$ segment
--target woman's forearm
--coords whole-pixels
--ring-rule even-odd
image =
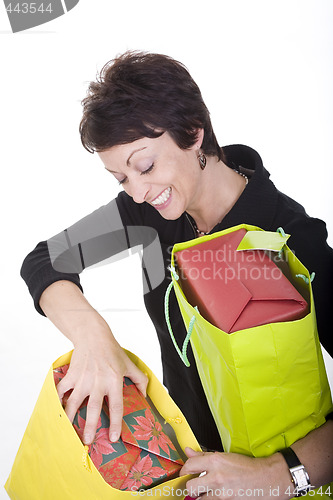
[[[110,339],[114,338],[108,325],[98,312],[90,305],[79,288],[72,282],[63,280],[55,282],[45,289],[40,298],[40,306],[45,314],[51,321],[74,345],[84,340],[83,335],[89,335],[89,332],[96,338],[97,331],[103,331]]]
[[[295,442],[291,446],[308,473],[311,484],[314,488],[327,485],[333,481],[333,421],[329,420],[319,428],[315,429],[309,433],[303,438]],[[285,460],[280,453],[276,453],[267,459],[267,463],[270,465],[272,484],[277,485],[281,497],[293,497],[295,486],[292,481],[292,478]]]
[[[324,425],[312,431],[306,436],[296,442],[291,446],[306,469],[309,475],[312,484],[316,487],[326,484],[333,481],[333,420],[328,420]]]
[[[272,496],[287,500],[295,496],[295,488],[286,462],[281,453],[277,452],[266,458],[255,458],[235,453],[197,452],[187,448],[187,453],[189,457],[181,471],[181,475],[206,473],[188,481],[186,486],[192,497],[196,497],[199,493],[203,499],[211,497],[220,498],[225,498],[224,492],[226,491],[228,497],[235,498],[247,496],[256,496],[256,492],[263,499],[269,500]],[[333,481],[333,421],[328,421],[321,427],[312,431],[305,437],[295,442],[292,446],[300,461],[305,467],[309,475],[311,483],[316,489]],[[326,488],[322,488],[323,496]]]

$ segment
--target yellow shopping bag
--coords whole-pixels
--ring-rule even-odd
[[[190,341],[201,381],[213,416],[220,434],[225,452],[234,452],[257,457],[264,457],[289,446],[312,430],[325,423],[325,416],[332,411],[332,401],[317,331],[314,303],[309,272],[286,245],[288,235],[263,231],[257,227],[243,224],[214,234],[177,244],[173,248],[171,262],[171,282],[166,295],[165,311],[170,333],[176,349],[187,366],[186,348]],[[236,251],[262,249],[282,253],[291,273],[299,282],[299,286],[308,299],[310,310],[302,319],[266,324],[229,333],[224,332],[203,318],[195,304],[190,304],[183,292],[176,266],[177,252],[194,247],[200,252],[200,244],[241,229],[248,231]],[[173,286],[188,334],[181,349],[173,336],[168,308],[168,296]],[[331,495],[333,488],[328,486],[318,493],[322,499],[327,492]]]
[[[112,487],[106,483],[95,467],[87,452],[87,448],[82,443],[65,413],[59,400],[54,381],[53,370],[70,362],[72,353],[68,353],[55,361],[48,373],[20,446],[9,477],[5,486],[11,500],[71,500],[75,499],[86,500],[129,499],[136,495],[141,497],[152,496],[159,498],[176,496],[181,499],[186,495],[185,485],[190,476],[177,477],[144,491],[121,491]],[[131,360],[148,376],[149,381],[147,389],[147,394],[158,412],[172,428],[182,451],[186,446],[190,446],[197,450],[201,450],[185,418],[162,385],[147,366],[135,355],[126,351]]]

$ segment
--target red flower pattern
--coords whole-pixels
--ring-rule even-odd
[[[108,428],[101,428],[96,434],[93,443],[89,446],[89,450],[88,452],[93,462],[97,468],[102,464],[103,460],[103,455],[107,455],[111,453],[115,452],[115,450],[111,443],[109,439],[109,435]],[[78,425],[73,425],[80,438],[82,441],[83,436],[83,432],[85,423],[85,419],[83,419],[78,413]],[[97,428],[101,427],[101,418],[99,417]]]
[[[57,385],[62,379],[66,375],[69,368],[69,367],[68,363],[67,365],[64,365],[53,370],[55,385]]]
[[[85,419],[81,417],[79,411],[77,414],[77,419],[78,423],[77,426],[74,422],[73,426],[79,436],[82,442],[83,438],[83,434],[85,422]],[[99,417],[98,426],[102,425],[101,424],[101,420]]]
[[[160,467],[153,466],[151,458],[147,455],[139,460],[133,465],[121,487],[122,490],[128,490],[135,491],[142,487],[146,487],[151,485],[154,479],[162,477],[166,472]]]
[[[103,460],[103,455],[108,455],[116,451],[112,445],[109,439],[109,428],[101,428],[96,434],[95,439],[89,448],[89,454],[92,460],[96,467],[98,467],[102,464]]]
[[[99,430],[96,434],[94,442],[89,447],[88,452],[93,462],[104,478],[109,484],[122,490],[130,490],[134,491],[152,486],[163,477],[172,477],[180,468],[181,459],[175,460],[171,458],[171,449],[176,451],[174,445],[164,432],[161,425],[147,405],[146,400],[133,384],[124,384],[124,416],[140,410],[141,416],[133,417],[138,425],[131,425],[133,433],[123,421],[122,436],[128,452],[119,456],[117,451],[109,440],[109,427],[102,427],[102,421],[100,416],[97,427]],[[88,398],[86,398],[76,415],[74,427],[79,437],[83,441],[83,434],[86,421],[81,415],[81,409],[87,406]],[[140,445],[139,440],[148,441],[148,451],[157,455],[160,466],[153,466],[152,457],[148,454],[140,458]],[[54,370],[55,385],[66,375],[69,364]],[[108,402],[106,397],[103,406],[104,411],[108,416]],[[116,457],[111,457],[115,451]],[[67,398],[71,391],[67,391]],[[163,454],[169,459],[163,458]]]
[[[155,419],[151,411],[147,409],[144,416],[135,417],[136,422],[139,424],[138,426],[134,425],[133,427],[134,431],[133,436],[138,440],[143,440],[148,441],[148,450],[156,454],[160,454],[159,446],[169,457],[170,455],[170,448],[176,450],[174,446],[171,441],[163,431],[161,424],[157,421]]]

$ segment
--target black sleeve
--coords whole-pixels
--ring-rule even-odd
[[[80,283],[80,279],[78,273],[64,273],[56,271],[52,265],[49,254],[47,242],[43,241],[36,246],[34,250],[27,255],[23,262],[21,269],[21,276],[27,284],[30,293],[33,299],[36,310],[41,314],[45,315],[39,304],[39,300],[42,293],[48,286],[57,281],[62,280],[72,281],[74,283],[83,291]]]
[[[112,200],[109,204],[105,205],[48,240],[39,243],[33,251],[29,253],[22,264],[21,275],[25,281],[33,298],[35,307],[40,314],[44,314],[39,305],[39,300],[42,293],[51,283],[61,280],[67,280],[73,282],[82,290],[80,283],[79,274],[85,268],[116,255],[129,248],[127,236],[118,208],[116,200]]]
[[[148,223],[149,217],[144,218],[145,208],[133,202],[129,196],[123,192],[118,195],[117,199],[100,208],[63,231],[46,241],[39,243],[33,251],[26,256],[21,269],[21,275],[25,281],[33,298],[36,309],[40,314],[44,314],[39,304],[41,293],[52,283],[61,280],[69,280],[81,288],[79,274],[88,267],[101,262],[106,263],[123,258],[129,254],[128,249],[135,247],[142,249],[143,279],[144,294],[159,285],[164,280],[164,271],[163,258],[157,230]]]
[[[314,272],[315,276],[312,284],[319,337],[321,343],[330,355],[333,356],[332,342],[333,320],[333,250],[327,243],[327,231],[325,223],[321,220],[300,214],[293,217],[291,221],[285,224],[284,230],[291,235],[287,243],[290,248],[294,251],[299,260],[303,263],[310,273]]]

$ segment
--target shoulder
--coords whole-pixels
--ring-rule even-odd
[[[275,225],[282,226],[285,231],[290,234],[290,243],[292,243],[298,247],[301,244],[308,246],[315,246],[319,244],[326,244],[327,236],[328,236],[325,222],[318,218],[312,217],[308,215],[304,207],[299,203],[285,194],[277,190],[277,197],[276,212],[274,222]]]
[[[302,205],[285,194],[277,190],[278,195],[276,206],[276,211],[272,227],[273,230],[282,227],[286,233],[291,234],[287,243],[301,261],[308,269],[311,273],[313,271],[332,275],[333,271],[333,251],[327,243],[328,234],[326,225],[324,221],[318,218],[312,217],[308,214]]]

